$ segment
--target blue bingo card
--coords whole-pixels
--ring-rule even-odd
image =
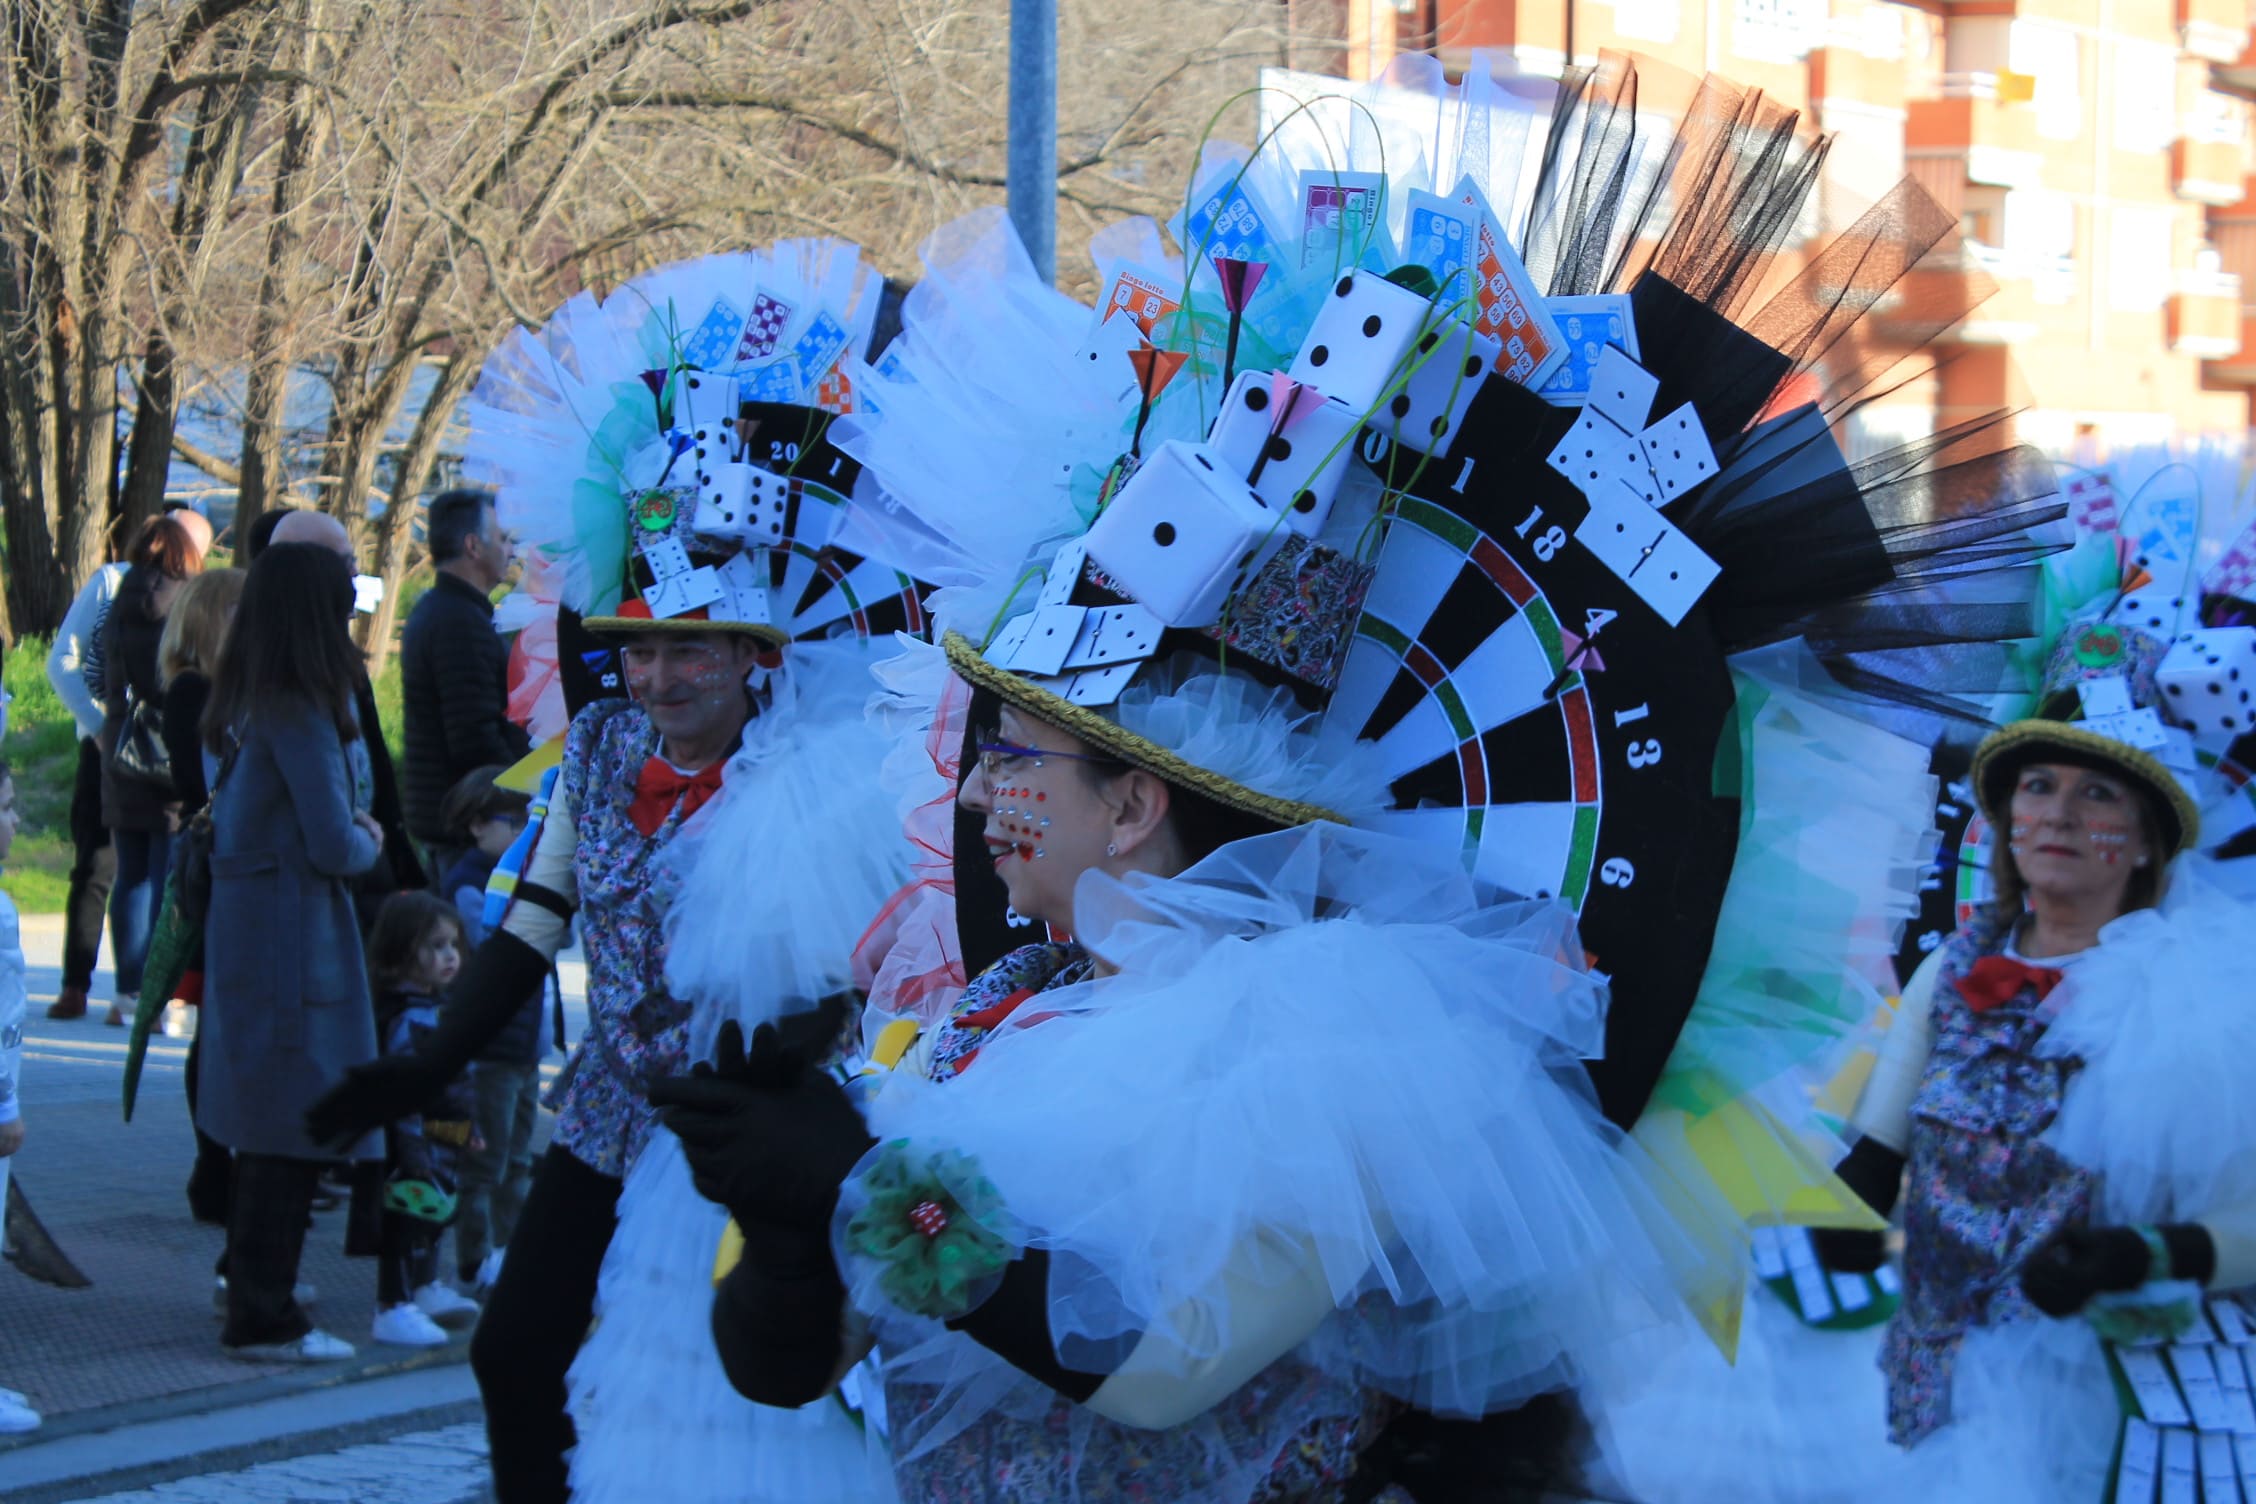
[[[828,372],[848,343],[848,333],[836,316],[827,309],[819,311],[806,330],[793,345],[793,354],[802,379],[818,379]]]
[[[1277,260],[1274,239],[1265,219],[1233,169],[1212,179],[1194,203],[1183,224],[1182,242],[1187,249],[1197,250],[1203,241],[1208,258],[1271,262]]]
[[[746,378],[750,384],[749,400],[798,403],[803,396],[805,384],[795,357],[787,355]]]
[[[718,297],[682,347],[681,358],[686,365],[706,370],[724,370],[735,350],[746,316],[726,297]]]
[[[1444,310],[1455,308],[1470,322],[1477,310],[1472,305],[1471,267],[1475,245],[1473,220],[1463,207],[1432,193],[1413,190],[1409,196],[1408,228],[1403,259],[1433,272],[1438,288],[1435,303]]]
[[[1640,355],[1628,294],[1602,294],[1549,298],[1548,307],[1563,336],[1566,359],[1537,390],[1540,396],[1556,405],[1581,405],[1588,400],[1593,373],[1604,349],[1612,345],[1634,360]]]

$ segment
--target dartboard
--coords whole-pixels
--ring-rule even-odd
[[[1333,723],[1355,726],[1382,751],[1399,808],[1372,822],[1418,839],[1457,845],[1473,873],[1524,896],[1559,899],[1574,908],[1588,962],[1612,984],[1605,1056],[1590,1068],[1607,1116],[1626,1126],[1641,1113],[1698,991],[1737,844],[1737,741],[1719,764],[1735,698],[1723,656],[1698,608],[1673,628],[1571,536],[1585,508],[1578,493],[1539,458],[1573,415],[1508,397],[1521,389],[1490,381],[1445,460],[1423,461],[1369,434],[1362,454],[1398,493],[1375,580],[1331,705]]]

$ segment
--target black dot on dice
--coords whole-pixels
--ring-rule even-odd
[[[1395,395],[1390,405],[1392,413],[1398,418],[1407,416],[1411,408],[1411,400],[1407,393]]]
[[[1293,501],[1294,509],[1305,514],[1314,512],[1316,504],[1316,498],[1312,490],[1303,490],[1297,494]]]
[[[1433,418],[1429,425],[1430,434],[1437,439],[1448,430],[1448,420],[1446,416]]]
[[[1328,361],[1328,346],[1319,344],[1312,347],[1309,352],[1309,362],[1312,367],[1321,367]]]
[[[1164,521],[1154,525],[1153,538],[1156,544],[1162,547],[1171,546],[1177,535],[1174,525]]]
[[[1420,353],[1430,352],[1438,342],[1439,338],[1437,333],[1429,331],[1420,338],[1418,345],[1418,349]],[[1367,326],[1367,332],[1375,334],[1376,330]]]
[[[1482,360],[1478,355],[1467,357],[1463,373],[1466,379],[1476,378],[1480,374],[1482,367]]]
[[[1289,440],[1280,435],[1270,439],[1267,446],[1267,457],[1274,461],[1288,460],[1292,452],[1292,446]]]
[[[1250,550],[1241,557],[1238,567],[1241,571],[1248,567],[1252,563],[1255,556],[1254,551]]]
[[[1268,391],[1259,386],[1249,387],[1244,399],[1247,409],[1254,412],[1264,411],[1270,399]]]
[[[1362,327],[1363,333],[1366,338],[1376,338],[1383,324],[1380,317],[1374,314],[1366,318]]]
[[[1347,297],[1353,289],[1353,276],[1343,277],[1335,286],[1334,293],[1336,297]]]

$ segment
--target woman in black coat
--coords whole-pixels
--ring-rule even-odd
[[[190,530],[169,516],[152,519],[136,538],[129,555],[129,567],[101,631],[101,696],[106,716],[97,741],[102,756],[101,799],[104,825],[110,830],[117,865],[109,912],[116,985],[107,1023],[122,1027],[137,1001],[147,949],[161,900],[172,835],[178,830],[183,805],[166,768],[161,726],[162,689],[158,658],[165,621],[182,586],[201,569],[201,556]]]

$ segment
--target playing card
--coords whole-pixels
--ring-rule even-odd
[[[1566,357],[1566,341],[1547,308],[1547,303],[1476,186],[1466,177],[1451,197],[1471,213],[1475,223],[1474,273],[1478,310],[1475,327],[1503,344],[1495,369],[1510,379],[1537,390]]]
[[[2116,530],[2120,519],[2120,503],[2109,474],[2103,470],[2082,473],[2067,479],[2061,487],[2068,502],[2070,519],[2077,529],[2084,532],[2111,532]]]
[[[1473,211],[1434,194],[1412,189],[1408,197],[1407,231],[1402,249],[1404,262],[1425,267],[1434,274],[1438,290],[1434,300],[1443,312],[1470,318],[1476,310],[1471,291],[1471,261],[1477,241]]]
[[[1210,260],[1223,258],[1274,263],[1278,258],[1275,239],[1265,218],[1248,193],[1237,168],[1231,167],[1213,175],[1193,196],[1192,207],[1184,217],[1177,238],[1186,250],[1201,251]]]
[[[731,361],[745,323],[745,314],[727,297],[717,297],[702,319],[682,346],[681,357],[684,364],[710,370],[724,369]]]
[[[1610,346],[1637,360],[1639,351],[1629,297],[1623,293],[1551,298],[1547,304],[1564,342],[1565,357],[1538,390],[1541,397],[1555,405],[1579,405],[1586,401],[1599,354]]]
[[[733,363],[740,366],[766,360],[776,352],[792,314],[792,307],[764,292],[757,292],[737,345]]]
[[[1354,269],[1376,255],[1383,259],[1390,249],[1385,230],[1385,174],[1353,171],[1304,171],[1300,176],[1301,267],[1326,266],[1341,273]]]
[[[1181,307],[1177,284],[1163,273],[1124,265],[1115,272],[1100,308],[1099,324],[1106,322],[1116,313],[1126,313],[1145,340],[1154,340],[1160,322],[1174,315]]]
[[[849,337],[844,325],[827,308],[818,312],[807,328],[793,344],[793,353],[802,381],[819,377],[830,370],[846,347]]]

